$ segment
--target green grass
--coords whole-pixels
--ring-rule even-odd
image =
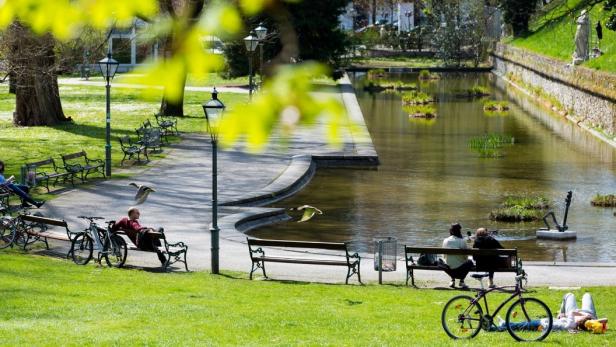
[[[424,118],[431,119],[437,117],[437,112],[435,107],[431,105],[407,105],[403,107],[404,112],[408,114],[412,118]]]
[[[434,102],[434,98],[426,93],[424,92],[423,92],[414,91],[402,96],[402,100],[403,104],[408,105],[423,105]]]
[[[468,144],[469,148],[473,151],[478,153],[482,158],[495,158],[504,156],[501,149],[506,146],[510,146],[514,144],[515,140],[513,136],[508,135],[504,134],[485,134],[485,135],[469,139]]]
[[[511,41],[512,45],[530,50],[543,55],[559,59],[571,63],[574,50],[574,40],[576,29],[575,19],[570,15],[572,8],[574,14],[578,16],[586,0],[555,0],[549,5],[551,10],[537,18],[531,25],[531,33],[528,37],[517,38]],[[595,69],[616,72],[616,32],[611,31],[604,27],[603,31],[604,35],[600,47],[604,53],[601,57],[587,61],[582,65]],[[606,24],[601,4],[596,6],[591,10],[592,32],[596,39],[594,27],[599,19],[604,24]]]
[[[550,206],[550,200],[543,196],[528,194],[523,194],[519,195],[509,195],[504,198],[502,205],[502,207],[491,211],[490,216],[491,220],[514,222],[539,220],[544,216],[546,211]]]
[[[269,281],[248,281],[246,274],[228,273],[218,276],[202,273],[152,273],[141,271],[78,266],[64,260],[2,251],[0,255],[2,292],[2,309],[0,313],[1,345],[44,346],[67,345],[262,345],[304,345],[355,346],[359,345],[424,346],[460,346],[481,345],[520,346],[506,333],[480,333],[472,342],[454,341],[446,336],[440,324],[440,313],[447,300],[461,292],[445,290],[413,289],[399,285],[377,285],[355,286]],[[610,330],[604,335],[552,333],[543,345],[608,345],[616,343],[616,335]],[[616,306],[608,304],[616,298],[616,288],[588,288],[595,298],[599,315],[611,318],[616,316]],[[557,310],[564,291],[542,289],[531,294],[547,303],[553,311]],[[492,307],[504,297],[499,295],[490,299]],[[574,292],[579,298],[586,290],[579,290]]]
[[[602,195],[600,194],[596,194],[591,201],[591,205],[593,206],[606,207],[616,207],[616,195],[612,194]]]
[[[51,157],[58,158],[61,153],[75,152],[84,149],[91,158],[104,158],[105,130],[105,87],[87,86],[60,86],[60,95],[65,115],[72,118],[74,122],[50,127],[14,127],[11,122],[15,103],[14,95],[9,94],[7,85],[0,85],[0,147],[3,153],[0,157],[7,165],[6,171],[7,177],[11,175],[19,176],[19,168],[23,163],[45,159]],[[111,119],[112,131],[112,161],[114,166],[119,166],[122,155],[117,137],[125,135],[135,136],[135,130],[148,118],[155,124],[154,114],[159,110],[160,100],[145,101],[139,98],[139,93],[134,89],[116,87],[112,89]],[[185,97],[185,113],[189,116],[178,119],[178,127],[181,132],[205,132],[205,121],[201,104],[210,98],[208,93],[187,91]],[[230,107],[239,103],[247,102],[248,96],[243,94],[221,93],[218,97]]]

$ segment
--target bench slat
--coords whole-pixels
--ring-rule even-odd
[[[344,266],[348,266],[346,260],[342,261],[338,260],[316,259],[289,258],[277,257],[253,257],[254,260],[261,260],[271,262],[289,263],[302,264],[328,265]]]
[[[70,241],[70,240],[67,235],[67,234],[58,233],[54,232],[47,232],[49,231],[43,232],[38,232],[30,230],[26,231],[29,235],[47,238],[60,240],[65,241]]]
[[[494,255],[498,255],[517,256],[517,249],[477,249],[473,248],[465,249],[445,248],[437,247],[413,247],[405,246],[405,252],[408,254],[418,254],[422,253],[429,254],[439,254],[458,255],[489,256]]]
[[[68,228],[66,221],[44,217],[31,215],[19,215],[21,220],[30,222],[37,223],[52,225]]]
[[[248,239],[248,245],[277,247],[302,248],[314,248],[330,250],[346,250],[347,248],[346,244],[344,243],[319,242],[299,241],[277,240]]]

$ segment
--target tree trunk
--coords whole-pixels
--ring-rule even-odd
[[[16,22],[10,25],[9,34],[13,49],[8,54],[9,67],[14,74],[16,101],[16,108],[13,118],[14,125],[28,126],[53,125],[67,120],[62,109],[59,93],[55,63],[55,54],[54,50],[55,42],[54,38],[49,34],[36,37],[29,29]]]

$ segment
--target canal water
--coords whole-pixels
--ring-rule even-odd
[[[352,241],[360,251],[372,252],[374,237],[393,236],[402,244],[421,246],[440,246],[443,238],[448,237],[448,226],[455,221],[461,223],[465,232],[481,227],[499,230],[497,238],[507,247],[517,247],[523,260],[616,262],[616,219],[613,209],[592,207],[589,200],[597,193],[616,194],[616,151],[563,119],[530,102],[527,97],[498,86],[504,84],[492,74],[442,74],[439,80],[419,84],[416,75],[388,75],[390,79],[417,82],[421,90],[437,98],[436,108],[438,115],[433,121],[412,119],[403,111],[400,94],[363,92],[360,87],[365,75],[354,75],[358,99],[381,164],[377,170],[319,169],[310,184],[300,193],[275,205],[279,207],[294,207],[306,204],[318,207],[324,213],[305,223],[288,222],[253,230],[250,235],[265,238],[321,241]],[[558,218],[562,221],[565,195],[568,190],[574,191],[568,222],[569,228],[579,233],[576,241],[557,241],[537,240],[533,235],[542,222],[510,223],[489,221],[490,210],[497,208],[506,194],[541,194],[551,199]],[[504,149],[500,158],[483,158],[469,148],[469,139],[489,133],[514,136],[515,144]],[[475,85],[487,87],[491,94],[490,99],[510,101],[511,110],[504,116],[484,114],[482,100],[458,97],[459,92]]]

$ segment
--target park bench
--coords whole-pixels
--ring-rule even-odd
[[[450,248],[428,247],[411,247],[405,245],[405,256],[407,273],[406,280],[407,286],[410,278],[413,287],[415,286],[414,277],[414,270],[424,270],[443,271],[443,269],[437,265],[420,265],[415,262],[413,255],[428,254],[440,255],[444,254],[451,255],[482,256],[499,256],[508,257],[507,264],[502,267],[489,270],[496,272],[512,272],[517,274],[519,270],[519,262],[517,249],[458,249]],[[488,270],[474,266],[470,272],[487,272]]]
[[[162,266],[164,271],[171,265],[177,262],[183,263],[187,272],[189,271],[187,264],[187,254],[188,246],[183,242],[169,243],[164,232],[161,228],[159,231],[148,231],[147,233],[160,240],[161,246],[157,249],[164,254],[168,261]],[[129,238],[127,245],[128,250],[145,252],[156,253],[154,250],[144,250],[136,247]],[[124,235],[128,238],[125,230],[120,229],[114,232],[120,235]],[[115,222],[112,221],[110,225],[112,229]]]
[[[25,241],[23,247],[25,251],[27,246],[37,241],[45,243],[46,249],[49,249],[48,239],[52,239],[71,242],[72,240],[73,233],[69,230],[67,222],[63,220],[34,215],[19,215],[19,219],[25,233]],[[51,231],[49,230],[50,226],[64,228],[63,232]],[[70,256],[70,252],[67,256]]]
[[[49,180],[53,179],[53,185],[57,185],[59,178],[64,181],[69,180],[74,187],[74,174],[67,171],[63,172],[60,169],[53,158],[50,158],[45,160],[34,162],[24,164],[24,172],[23,183],[31,187],[33,187],[42,182],[49,193],[50,192],[49,185]]]
[[[151,129],[149,130],[155,132],[157,131],[161,140],[161,144],[163,139],[166,144],[170,143],[169,142],[168,137],[168,133],[163,130],[162,128],[153,126],[149,119],[145,119],[147,120],[143,122],[143,128],[147,129]]]
[[[84,182],[88,175],[94,173],[99,173],[105,178],[105,164],[103,160],[97,159],[88,159],[86,152],[82,150],[81,152],[74,153],[65,155],[61,155],[63,162],[65,170],[75,176],[80,175],[80,179]]]
[[[345,282],[347,284],[350,277],[357,273],[359,283],[361,283],[360,266],[360,257],[358,253],[350,254],[347,243],[316,242],[296,241],[255,239],[247,238],[248,247],[252,265],[250,275],[251,280],[253,276],[253,273],[260,268],[265,278],[268,278],[265,271],[265,262],[290,263],[299,264],[342,266],[347,267],[347,274]],[[290,248],[313,249],[336,251],[344,251],[345,255],[345,260],[321,259],[299,257],[295,258],[271,256],[266,256],[265,252],[262,247],[277,247]]]
[[[155,114],[155,118],[158,125],[163,131],[165,135],[179,135],[179,132],[177,128],[177,118],[173,118],[161,115],[162,114]]]
[[[161,133],[159,128],[151,128],[141,127],[135,130],[139,139],[138,143],[144,146],[145,152],[150,151],[150,152],[154,151],[158,152],[162,151],[162,144]]]
[[[140,163],[141,161],[140,156],[142,152],[146,156],[146,160],[149,161],[149,158],[147,153],[146,148],[143,144],[132,141],[130,137],[127,134],[126,136],[120,137],[119,140],[124,157],[121,161],[121,166],[126,159],[131,160],[136,154],[137,158],[137,162]]]
[[[10,196],[14,193],[5,185],[7,184],[0,184],[0,214],[3,215],[9,214],[12,212],[11,205],[9,204]]]

